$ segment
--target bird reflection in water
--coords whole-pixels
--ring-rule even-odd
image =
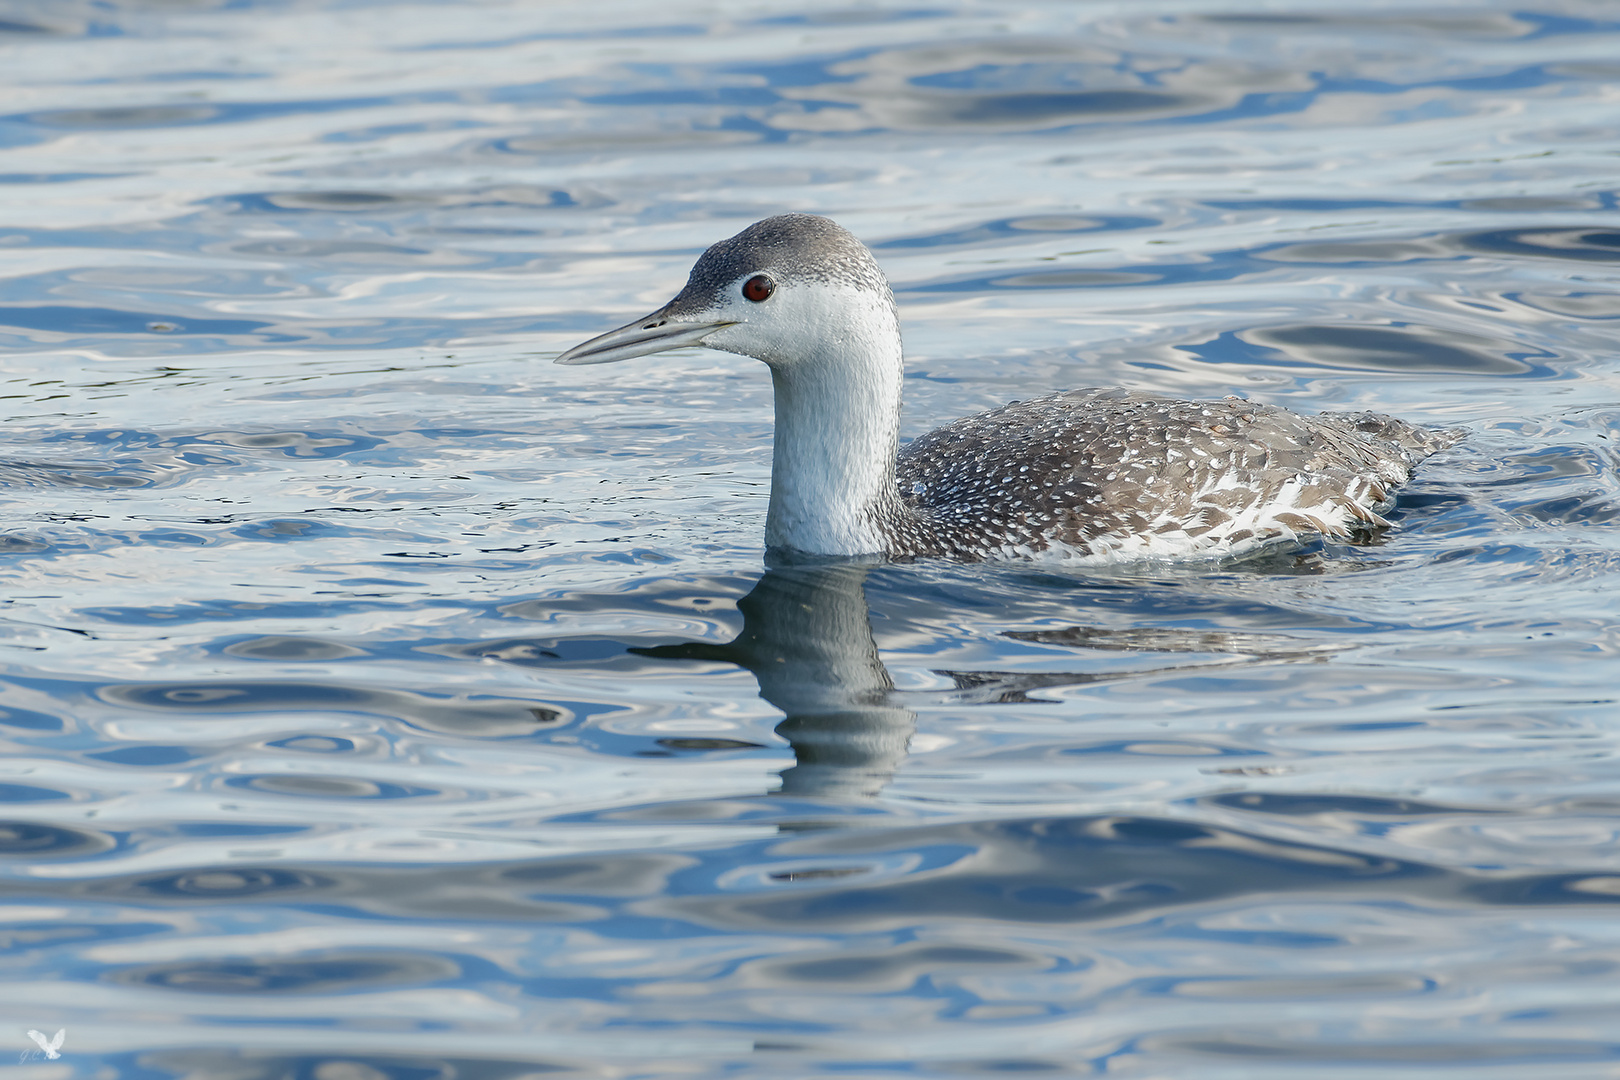
[[[897,692],[873,634],[865,585],[874,564],[853,561],[778,561],[737,605],[744,619],[743,631],[730,643],[692,642],[630,649],[634,654],[659,659],[718,661],[736,664],[756,676],[762,698],[786,715],[774,730],[791,744],[797,762],[783,772],[779,794],[806,797],[871,797],[887,786],[904,759],[918,720],[913,705],[969,705],[1043,702],[1029,693],[1039,689],[1129,679],[1199,668],[1316,658],[1337,648],[1274,635],[1170,628],[1112,630],[1090,627],[1004,632],[1012,639],[1091,649],[1217,655],[1217,659],[1102,673],[1074,672],[935,671],[953,681],[952,690]]]
[[[724,646],[698,642],[634,649],[640,655],[659,658],[718,660],[737,664],[755,674],[762,698],[787,716],[775,729],[793,748],[797,763],[783,772],[781,794],[828,797],[874,795],[886,785],[905,756],[917,714],[895,700],[894,685],[873,637],[864,586],[871,565],[843,561],[778,565],[771,568],[737,605],[744,618],[743,631]]]

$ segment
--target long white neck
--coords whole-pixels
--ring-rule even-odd
[[[834,556],[883,552],[887,545],[877,521],[900,510],[894,482],[903,371],[900,336],[891,301],[876,303],[869,293],[865,311],[830,311],[815,337],[813,352],[796,352],[791,363],[766,361],[771,365],[775,394],[774,464],[766,533],[766,545]]]

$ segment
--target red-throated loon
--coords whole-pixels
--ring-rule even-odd
[[[1311,532],[1337,538],[1387,523],[1380,515],[1417,462],[1460,439],[1461,432],[1426,429],[1377,413],[1302,415],[1240,399],[1196,403],[1118,389],[1073,389],[961,419],[899,447],[902,347],[896,307],[887,279],[867,247],[826,217],[790,213],[760,221],[703,253],[679,294],[657,312],[563,352],[557,364],[606,363],[696,344],[758,358],[772,370],[776,421],[766,545],[810,554],[979,559],[1033,557],[1097,563],[1151,557],[1224,556]]]

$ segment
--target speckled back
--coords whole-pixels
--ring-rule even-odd
[[[896,471],[900,497],[909,512],[895,525],[895,554],[964,558],[1051,553],[1086,560],[1162,555],[1225,554],[1311,530],[1333,537],[1384,523],[1377,513],[1416,462],[1456,440],[1458,433],[1429,431],[1380,414],[1301,416],[1277,407],[1231,398],[1215,402],[1178,401],[1130,391],[1088,389],[1056,394],[962,419],[914,440],[901,451]]]

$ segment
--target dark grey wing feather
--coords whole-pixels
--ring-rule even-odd
[[[1307,531],[1342,537],[1354,528],[1384,524],[1378,513],[1416,462],[1460,438],[1460,433],[1428,430],[1376,413],[1301,416],[1281,408],[1231,398],[1214,402],[1179,401],[1123,390],[1076,390],[1007,406],[950,424],[910,442],[899,454],[896,483],[913,519],[899,547],[911,554],[961,556],[977,546],[986,552],[1040,551],[1058,544],[1102,555],[1127,543],[1140,548],[1160,537],[1165,551],[1236,547]]]

